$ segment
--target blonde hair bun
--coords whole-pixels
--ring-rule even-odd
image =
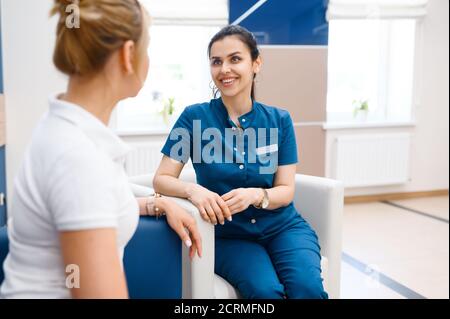
[[[54,0],[54,5],[50,13],[51,15],[60,14],[57,26],[57,34],[53,57],[53,61],[58,70],[68,75],[85,75],[94,73],[103,68],[109,56],[123,45],[126,41],[133,40],[138,48],[137,53],[142,53],[142,44],[145,40],[147,34],[148,22],[147,13],[137,0]],[[76,5],[78,10],[74,10],[73,5]],[[68,22],[77,21],[76,25]]]

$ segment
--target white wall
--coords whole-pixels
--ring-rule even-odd
[[[422,68],[419,101],[416,111],[417,122],[414,158],[413,169],[416,182],[415,187],[423,189],[449,189],[449,183],[449,0],[429,0],[428,14],[423,23],[423,33]]]
[[[327,176],[330,176],[333,157],[332,147],[335,137],[341,135],[368,133],[407,132],[412,133],[412,144],[410,168],[411,172],[411,181],[403,185],[386,187],[345,189],[345,196],[420,191],[449,189],[449,60],[449,0],[430,0],[427,8],[428,14],[420,25],[422,33],[418,37],[418,46],[416,50],[415,71],[415,102],[414,110],[416,126],[411,128],[370,129],[327,131]]]
[[[49,19],[49,13],[53,0],[1,0],[2,10],[2,22],[3,72],[6,113],[6,129],[7,147],[6,156],[7,190],[10,197],[13,179],[20,165],[24,150],[31,137],[32,131],[40,117],[48,108],[47,98],[49,94],[63,91],[66,85],[66,79],[57,72],[52,63],[52,53],[54,45],[56,29],[56,18]]]

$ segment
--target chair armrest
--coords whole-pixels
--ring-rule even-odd
[[[206,299],[214,297],[214,258],[215,254],[214,249],[215,245],[214,238],[214,226],[204,221],[201,216],[197,208],[187,200],[181,198],[166,196],[186,210],[195,219],[201,236],[203,252],[201,259],[196,255],[191,262],[188,255],[188,249],[183,244],[183,259],[182,264],[183,290],[182,294],[184,299]],[[129,179],[132,190],[135,196],[148,196],[152,191],[153,173],[146,175],[136,176]]]
[[[143,187],[142,186],[150,188],[153,188],[153,182],[154,174],[147,174],[145,175],[141,175],[130,177],[129,180],[130,184]]]
[[[215,245],[214,226],[211,224],[203,220],[197,208],[187,200],[179,198],[170,197],[172,200],[185,209],[194,217],[202,239],[202,257],[200,258],[196,255],[191,262],[188,255],[189,250],[183,244],[183,299],[205,299],[214,298],[214,269]]]
[[[135,197],[146,197],[151,195],[155,193],[154,192],[153,188],[132,183],[129,183],[131,189]]]
[[[297,210],[302,216],[312,227],[317,233],[321,247],[321,255],[328,257],[328,291],[331,298],[339,298],[340,282],[340,272],[342,245],[342,220],[344,197],[344,190],[343,183],[332,179],[313,176],[297,174],[295,191],[294,204]]]

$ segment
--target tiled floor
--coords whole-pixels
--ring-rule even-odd
[[[342,265],[341,292],[341,298],[449,298],[449,196],[439,196],[397,201],[345,205],[344,212],[343,235],[343,248],[344,256]]]

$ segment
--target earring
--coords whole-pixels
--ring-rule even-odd
[[[218,90],[218,89],[215,84],[214,84],[212,80],[211,79],[209,86],[212,91],[212,95],[215,99],[216,98]]]

